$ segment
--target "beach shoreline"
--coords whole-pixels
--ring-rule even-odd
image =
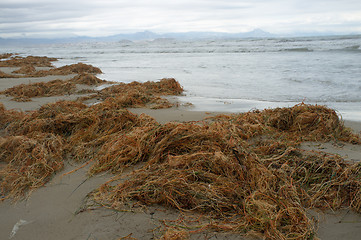
[[[50,238],[55,240],[66,239],[120,239],[127,236],[139,239],[156,239],[160,237],[159,230],[163,227],[162,220],[167,219],[174,220],[180,217],[180,213],[169,208],[154,206],[138,212],[131,211],[120,212],[103,208],[99,209],[89,210],[76,214],[83,205],[87,195],[101,184],[109,180],[113,175],[103,173],[88,177],[86,173],[89,166],[82,168],[74,173],[63,176],[64,174],[78,168],[80,164],[72,163],[65,166],[64,170],[58,173],[44,186],[34,191],[27,200],[14,203],[8,200],[0,203],[0,239],[45,239]],[[348,209],[342,209],[336,212],[313,212],[314,217],[319,219],[318,237],[322,239],[358,239],[361,232],[358,225],[361,221],[361,215],[353,212]],[[198,122],[217,115],[231,113],[199,111],[192,111],[186,105],[164,109],[130,108],[129,111],[136,115],[147,114],[161,124],[172,122]],[[348,143],[341,143],[334,141],[324,143],[316,142],[306,142],[300,147],[309,151],[322,151],[342,156],[348,161],[357,162],[361,161],[361,146]],[[47,97],[37,97],[28,102],[16,102],[4,95],[0,95],[0,100],[7,110],[13,109],[23,111],[30,111],[38,109],[45,104],[61,100],[74,100],[81,95],[70,94],[65,96]],[[0,92],[22,83],[51,81],[57,79],[68,80],[74,77],[74,75],[59,76],[58,75],[35,78],[0,78]],[[250,239],[239,234],[206,231],[202,233],[191,235],[191,239]],[[351,128],[355,134],[361,132],[361,122],[351,121],[345,121],[345,126]],[[15,69],[11,68],[0,68],[4,72],[9,74]],[[16,232],[12,235],[17,223],[18,227]],[[131,172],[132,168],[126,170]]]

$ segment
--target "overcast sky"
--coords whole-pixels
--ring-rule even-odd
[[[149,30],[157,33],[197,31],[239,32],[250,31],[257,28],[273,33],[282,34],[300,32],[318,32],[361,33],[361,0],[0,0],[0,37],[17,37],[26,36],[31,37],[87,36],[106,36],[121,33],[130,33],[140,31]]]

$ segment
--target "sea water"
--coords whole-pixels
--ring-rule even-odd
[[[98,76],[103,79],[128,83],[134,81],[156,81],[162,78],[174,78],[181,83],[185,90],[185,95],[178,98],[180,102],[191,102],[195,106],[190,110],[238,112],[275,107],[292,106],[301,102],[313,104],[325,105],[338,111],[344,119],[361,121],[361,36],[331,36],[329,37],[279,38],[259,39],[214,39],[192,40],[158,39],[147,41],[92,42],[84,43],[41,45],[21,47],[0,47],[1,52],[15,52],[25,56],[30,55],[54,57],[59,58],[59,62],[53,62],[56,67],[79,62],[87,63],[101,68],[104,73]]]

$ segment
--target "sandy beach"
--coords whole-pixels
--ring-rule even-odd
[[[194,213],[181,213],[171,208],[155,205],[135,210],[121,211],[99,207],[90,210],[84,208],[89,193],[115,176],[108,172],[103,172],[90,177],[87,173],[91,164],[84,167],[74,173],[63,175],[78,168],[81,164],[72,161],[65,163],[64,169],[57,173],[42,187],[33,191],[25,200],[14,202],[10,199],[0,202],[0,239],[25,239],[29,240],[44,239],[159,239],[166,230],[164,220],[170,221],[182,218],[197,218],[201,216]],[[330,210],[323,211],[315,209],[309,210],[308,214],[318,220],[317,237],[321,239],[359,239],[361,232],[361,215],[345,207],[334,212]],[[165,124],[169,122],[197,122],[220,114],[216,112],[206,112],[192,111],[191,107],[183,106],[161,109],[137,108],[129,108],[129,111],[136,115],[147,114],[161,124]],[[361,145],[337,141],[321,142],[308,141],[303,143],[300,148],[305,150],[337,154],[349,162],[358,163],[361,159]],[[0,95],[0,101],[7,110],[15,109],[26,112],[38,109],[45,104],[63,100],[73,100],[88,94],[68,94],[64,96],[34,97],[28,102],[19,102],[13,101],[11,96]],[[53,75],[41,77],[5,78],[0,78],[0,92],[17,85],[40,82],[47,82],[58,79],[65,80],[71,79],[77,74]],[[262,235],[258,234],[254,236],[245,236],[239,233],[204,230],[189,235],[190,239],[263,239]],[[345,125],[353,130],[358,135],[361,131],[361,122],[346,121]],[[5,73],[10,74],[19,67],[1,67],[0,70]],[[131,172],[140,166],[136,165],[126,169],[124,175]],[[77,84],[78,89],[93,89],[94,87],[85,86]],[[0,161],[0,169],[5,167],[6,163]],[[183,239],[176,238],[162,238],[164,239]]]

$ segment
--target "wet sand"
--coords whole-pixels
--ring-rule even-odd
[[[103,208],[77,213],[81,210],[87,194],[112,177],[108,174],[101,174],[89,178],[86,174],[87,166],[74,173],[65,176],[61,175],[78,167],[76,164],[72,165],[68,164],[63,171],[59,173],[43,187],[33,192],[27,200],[14,203],[7,200],[0,203],[0,239],[48,239],[116,239],[127,236],[139,239],[156,239],[160,237],[159,232],[162,227],[162,219],[176,219],[180,216],[176,211],[158,206],[148,208],[138,212],[120,212]],[[345,209],[334,212],[309,211],[319,221],[318,237],[322,239],[359,239],[361,234],[361,215]],[[185,107],[155,110],[147,109],[129,109],[135,114],[145,113],[153,117],[162,124],[171,121],[183,122],[188,121],[199,121],[207,117],[216,115],[216,113],[190,111]],[[361,161],[361,146],[336,142],[321,143],[315,142],[309,142],[302,145],[302,149],[328,152],[341,155],[348,161],[356,162]],[[8,97],[0,94],[0,100],[7,109],[16,109],[24,111],[37,109],[43,104],[63,99],[74,99],[79,96],[72,95],[42,98],[33,98],[33,102],[14,102]],[[18,84],[40,81],[49,81],[60,78],[58,76],[49,76],[40,78],[6,78],[0,79],[0,91]],[[204,232],[204,233],[191,235],[191,239],[247,239],[237,234]],[[361,122],[346,122],[345,124],[356,132],[361,132]],[[10,73],[13,69],[0,68],[0,70]],[[72,75],[61,76],[63,80],[70,79]],[[17,231],[12,235],[13,228],[18,223]]]

